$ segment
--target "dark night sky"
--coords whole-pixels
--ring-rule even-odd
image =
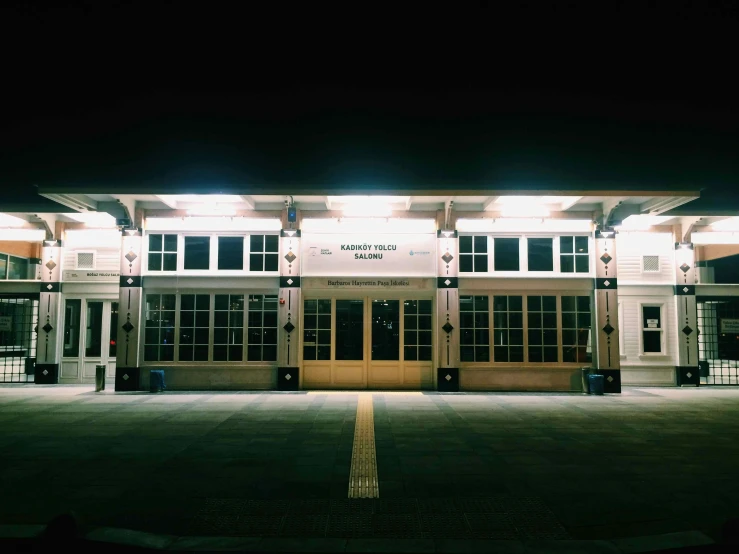
[[[106,185],[117,192],[150,187],[214,186],[222,189],[247,184],[384,186],[626,188],[704,189],[703,209],[739,205],[738,114],[732,55],[737,28],[737,7],[732,3],[689,2],[643,3],[636,10],[615,2],[609,11],[594,11],[585,4],[520,2],[515,12],[479,1],[442,9],[361,2],[333,10],[282,3],[239,10],[225,4],[149,3],[58,2],[50,6],[17,1],[2,8],[4,65],[3,123],[0,129],[0,184],[20,200],[39,184],[68,188]]]

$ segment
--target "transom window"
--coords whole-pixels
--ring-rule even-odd
[[[250,246],[249,271],[278,271],[278,261],[279,239],[278,235],[250,235]]]
[[[519,238],[494,237],[494,271],[520,271],[520,261]]]
[[[178,236],[175,234],[152,234],[148,236],[148,271],[177,271],[177,246]]]
[[[560,244],[560,271],[564,273],[589,273],[589,238],[586,236],[562,236],[559,238]]]
[[[460,253],[459,266],[459,272],[488,272],[488,238],[485,234],[481,236],[459,236],[459,251]]]

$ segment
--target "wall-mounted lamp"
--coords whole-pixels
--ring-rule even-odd
[[[692,250],[693,248],[693,243],[687,242],[680,242],[680,243],[676,245],[681,249],[686,250]]]

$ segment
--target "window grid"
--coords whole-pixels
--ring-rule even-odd
[[[641,305],[642,323],[642,352],[645,354],[659,354],[663,353],[662,340],[662,334],[663,330],[662,321],[662,305]]]
[[[432,300],[404,300],[404,361],[432,361]]]
[[[248,336],[247,361],[277,361],[277,295],[248,295]]]
[[[146,294],[146,311],[144,361],[174,361],[175,335],[175,316],[176,294]]]
[[[494,296],[493,302],[494,318],[494,362],[524,362],[523,311],[522,296]]]
[[[276,235],[250,235],[249,271],[278,271],[278,266],[279,237]]]
[[[208,361],[209,357],[210,305],[210,294],[182,294],[180,298],[179,354],[179,361]]]
[[[476,235],[474,236],[459,236],[459,272],[488,272],[488,239],[487,235]]]
[[[461,362],[490,362],[489,311],[489,296],[460,296],[460,330]]]
[[[150,234],[148,237],[148,271],[177,271],[177,242],[178,236],[175,234]]]
[[[528,336],[528,363],[558,362],[557,311],[556,296],[527,296],[527,312],[528,320],[527,324]]]
[[[214,300],[214,320],[213,351],[213,361],[243,361],[244,309],[244,294],[216,294]]]
[[[561,315],[563,362],[572,362],[587,363],[592,361],[591,334],[591,328],[592,322],[589,296],[561,296],[562,310]],[[619,302],[619,313],[622,307]]]
[[[305,300],[303,305],[304,313],[303,360],[331,360],[331,299],[311,299]]]
[[[560,236],[560,272],[567,273],[588,273],[590,269],[589,254],[589,236]]]
[[[12,326],[10,330],[0,332],[0,346],[4,354],[0,359],[0,382],[34,382],[33,363],[36,357],[37,335],[34,329],[38,321],[38,314],[39,300],[28,298],[1,298],[0,303],[0,317],[12,317]]]

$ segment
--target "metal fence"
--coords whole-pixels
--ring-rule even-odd
[[[697,302],[699,340],[699,364],[701,380],[701,384],[712,385],[739,385],[739,297],[698,297]]]
[[[33,382],[36,357],[37,339],[37,326],[39,307],[39,295],[5,295],[0,297],[0,382],[9,383],[16,383]]]

